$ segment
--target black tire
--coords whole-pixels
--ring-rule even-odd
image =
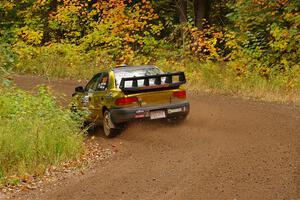
[[[109,138],[112,138],[119,134],[121,131],[122,130],[116,127],[118,126],[114,124],[111,118],[111,114],[110,114],[109,110],[105,110],[103,114],[103,127],[104,135]]]

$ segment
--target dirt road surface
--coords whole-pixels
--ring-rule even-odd
[[[224,199],[228,200],[251,199],[275,199],[300,200],[300,166],[299,162],[300,154],[300,115],[299,108],[288,106],[249,101],[218,95],[203,94],[189,95],[191,106],[191,112],[187,121],[181,124],[173,125],[160,121],[133,123],[121,135],[114,139],[105,139],[100,131],[95,137],[102,146],[112,146],[118,151],[114,156],[81,176],[71,177],[64,180],[57,186],[51,186],[47,192],[34,191],[20,199],[65,200],[122,200],[197,200]],[[15,80],[18,86],[27,89],[34,88],[37,84],[44,83],[53,87],[56,94],[65,93],[67,102],[77,82],[66,80],[61,80],[49,82],[41,78],[26,76],[16,76]]]

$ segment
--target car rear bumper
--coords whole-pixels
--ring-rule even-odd
[[[142,107],[122,108],[118,108],[110,109],[112,119],[114,123],[121,123],[130,121],[136,119],[145,119],[150,118],[150,112],[152,111],[156,111],[160,110],[165,111],[166,118],[175,117],[183,117],[189,114],[189,102],[187,101],[182,101],[184,102],[169,104],[156,106]]]

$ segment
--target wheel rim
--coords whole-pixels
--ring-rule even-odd
[[[110,133],[111,128],[110,125],[110,117],[108,112],[105,112],[104,117],[104,121],[103,126],[105,135],[108,136]]]

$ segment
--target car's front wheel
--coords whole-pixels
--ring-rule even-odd
[[[115,137],[120,131],[113,122],[111,118],[111,114],[110,114],[109,110],[105,110],[103,116],[103,128],[105,136],[109,138]]]

